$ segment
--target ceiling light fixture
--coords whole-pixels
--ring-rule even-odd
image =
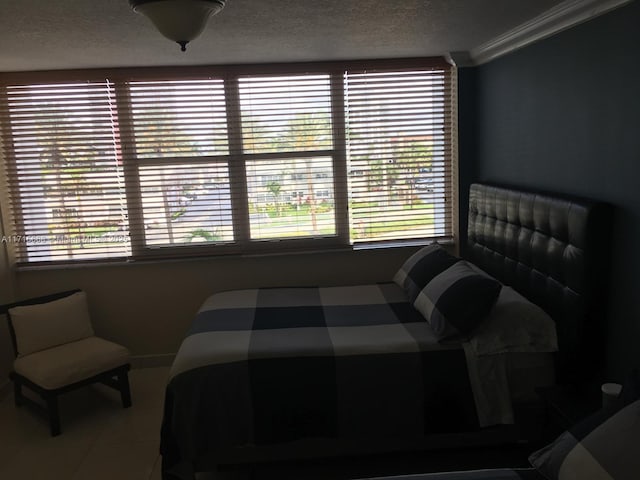
[[[226,0],[128,0],[134,12],[140,13],[148,17],[164,37],[179,43],[182,51],[186,51],[186,45],[201,34],[205,27],[209,17],[218,13],[225,6]]]

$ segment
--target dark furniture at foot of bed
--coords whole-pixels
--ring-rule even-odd
[[[599,385],[590,383],[582,385],[556,385],[549,387],[538,388],[538,393],[546,408],[548,420],[548,432],[545,436],[551,438],[557,436],[561,431],[566,430],[591,414],[602,408],[602,393]]]
[[[546,480],[545,477],[533,469],[494,469],[490,470],[486,470],[439,473],[412,475],[397,477],[378,477],[374,480]]]
[[[493,444],[526,438],[532,417],[516,414],[516,425],[478,429],[463,406],[456,414],[439,416],[433,407],[466,404],[448,382],[430,384],[418,376],[432,368],[455,374],[453,366],[427,359],[438,356],[465,357],[460,346],[450,348],[433,342],[425,321],[390,287],[361,286],[365,296],[355,286],[333,289],[305,289],[293,304],[287,304],[293,290],[283,289],[228,292],[203,306],[176,358],[167,390],[162,432],[163,475],[167,480],[174,474],[187,478],[195,471],[208,471],[223,463],[319,455],[352,454],[413,448],[439,448]],[[608,224],[608,209],[600,203],[477,184],[471,186],[467,258],[505,284],[510,285],[550,314],[556,324],[559,344],[558,377],[563,380],[585,376],[593,370],[588,360],[599,348],[595,339],[604,306]],[[461,389],[468,387],[470,372],[462,372],[466,377]],[[391,399],[392,409],[384,409],[385,399]],[[407,421],[407,414],[412,414],[415,422]]]

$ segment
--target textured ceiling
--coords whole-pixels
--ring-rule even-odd
[[[224,10],[210,20],[206,31],[182,53],[177,46],[160,35],[146,18],[133,12],[125,0],[0,0],[0,71],[16,71],[128,66],[189,65],[277,62],[443,55],[452,51],[467,51],[521,24],[558,4],[559,0],[229,0]]]

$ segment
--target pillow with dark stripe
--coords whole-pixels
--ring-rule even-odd
[[[413,303],[421,290],[436,276],[460,260],[460,259],[450,254],[438,244],[432,244],[421,249],[408,258],[394,277],[394,282],[404,289],[407,293],[410,302]]]
[[[439,339],[460,335],[465,335],[481,323],[494,304],[502,287],[498,280],[476,273],[466,261],[461,260],[433,278],[419,293],[414,303],[414,307],[422,313]]]
[[[547,480],[632,480],[640,478],[640,409],[640,380],[636,372],[625,382],[619,401],[610,408],[600,410],[562,434],[553,443],[534,453],[528,458],[531,463]]]

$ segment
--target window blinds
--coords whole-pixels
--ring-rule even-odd
[[[11,243],[18,262],[23,263],[59,260],[82,260],[128,256],[131,252],[127,224],[127,214],[122,163],[120,159],[114,87],[109,81],[44,85],[20,85],[7,87],[4,93],[2,113],[3,124],[2,137],[4,148],[6,178],[9,190],[13,227],[4,242]]]
[[[443,237],[451,236],[451,201],[450,196],[451,172],[451,84],[445,69],[423,71],[381,72],[346,72],[345,79],[346,127],[349,176],[351,234],[353,242]]]
[[[452,118],[453,87],[451,69],[441,61],[419,59],[404,64],[400,61],[289,66],[200,69],[183,74],[157,69],[140,72],[119,71],[91,81],[45,81],[22,73],[20,82],[11,81],[11,75],[0,75],[0,121],[10,207],[10,236],[5,237],[17,264],[142,258],[336,247],[357,244],[452,238],[453,152],[456,120]]]
[[[311,238],[336,235],[335,204],[330,75],[303,75],[254,76],[240,77],[239,89],[243,152],[248,155],[245,163],[251,240],[275,239]]]

